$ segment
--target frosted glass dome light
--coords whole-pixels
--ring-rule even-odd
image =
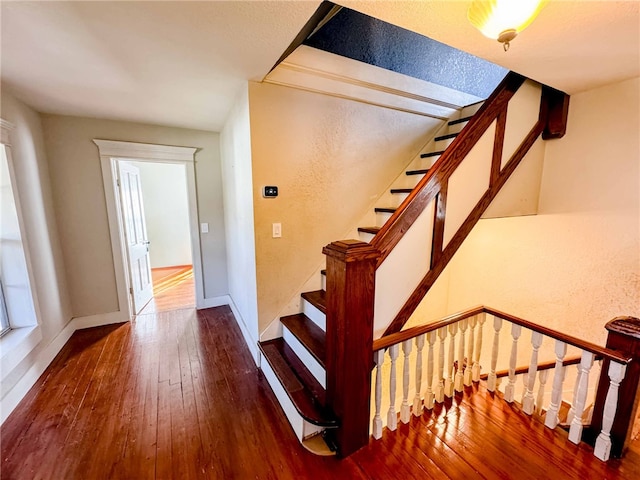
[[[467,15],[469,20],[481,33],[489,38],[495,39],[504,44],[505,51],[507,50],[511,41],[533,21],[548,0],[474,0],[469,8]]]

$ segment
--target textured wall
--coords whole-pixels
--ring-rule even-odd
[[[250,84],[250,93],[256,251],[259,315],[261,331],[280,314],[285,306],[324,262],[321,248],[332,241],[343,239],[383,192],[430,137],[429,132],[441,124],[432,119],[360,103],[268,84]],[[262,199],[261,188],[265,185],[279,185],[280,197],[273,199]],[[282,238],[271,238],[273,222],[282,222]]]
[[[229,293],[241,317],[235,319],[243,323],[245,339],[255,358],[257,358],[256,348],[259,336],[257,303],[253,200],[251,174],[252,175],[251,136],[249,113],[249,87],[245,85],[241,92],[237,95],[234,106],[229,115],[220,136],[220,144],[222,167],[225,222],[227,250],[227,261]]]
[[[639,105],[640,79],[631,80],[571,96],[567,135],[563,139],[547,142],[541,191],[539,216],[481,220],[452,262],[449,290],[448,310],[452,312],[482,303],[593,341],[604,342],[606,335],[603,325],[617,315],[640,316],[640,160],[639,156],[640,132]]]
[[[484,60],[424,36],[347,8],[344,8],[310,38],[305,41],[306,45],[444,86],[483,98],[491,93],[506,74],[507,70]]]

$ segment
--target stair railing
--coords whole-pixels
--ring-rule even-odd
[[[603,347],[487,307],[477,307],[430,324],[419,326],[381,338],[373,343],[375,368],[374,372],[375,384],[374,389],[375,409],[372,420],[372,434],[375,439],[381,438],[384,425],[390,430],[396,430],[398,420],[408,424],[412,415],[417,416],[470,387],[482,380],[489,392],[500,392],[506,402],[519,402],[523,412],[528,415],[538,414],[548,428],[556,428],[561,420],[569,426],[568,440],[576,444],[585,441],[594,445],[594,456],[605,461],[613,454],[619,456],[627,439],[635,413],[630,406],[634,406],[639,376],[636,370],[640,356],[633,357],[631,351],[640,352],[640,338],[634,338],[640,331],[640,320],[626,317],[609,324],[607,328],[615,330],[617,346],[624,346],[623,350]],[[595,359],[604,360],[597,389],[588,387],[597,377],[598,372],[593,367]],[[585,425],[583,419],[586,406],[595,402],[591,425]],[[578,365],[575,382],[566,374],[568,365]],[[521,395],[516,395],[518,375],[525,379]],[[545,392],[549,375],[553,371],[551,394]],[[521,368],[523,354],[530,359],[526,370]],[[554,361],[540,361],[539,356],[554,355]],[[508,381],[499,386],[499,377],[507,377]],[[399,378],[401,378],[401,395],[397,396]],[[568,349],[578,354],[567,357]],[[564,406],[570,406],[568,412],[562,412]],[[635,333],[629,334],[630,328],[635,328]],[[615,430],[625,425],[624,431]],[[402,366],[397,365],[400,355]]]
[[[334,242],[323,249],[327,258],[326,281],[327,301],[326,324],[326,346],[327,404],[342,421],[336,440],[340,455],[347,456],[368,443],[371,382],[371,348],[375,332],[385,328],[384,336],[399,331],[492,201],[539,137],[546,139],[563,137],[566,126],[568,96],[562,92],[536,84],[540,92],[533,126],[525,125],[524,138],[518,138],[509,151],[505,147],[506,132],[511,128],[508,122],[507,106],[527,79],[511,71],[381,229],[369,244],[352,240]],[[402,276],[389,259],[395,254],[412,263],[411,254],[400,248],[408,232],[417,230],[425,216],[430,217],[430,257],[422,271],[418,270],[411,282],[399,282]],[[474,166],[474,152],[488,144],[490,148],[486,186],[466,211],[452,208],[459,188],[456,182],[452,187],[452,177],[459,178],[459,172]],[[383,298],[390,281],[401,295],[393,302],[385,302]],[[415,243],[420,251],[425,251],[425,239]]]

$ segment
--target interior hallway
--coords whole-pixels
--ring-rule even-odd
[[[593,457],[591,448],[569,444],[564,432],[550,431],[497,398],[476,387],[390,433],[343,461],[309,454],[297,441],[267,383],[254,364],[229,307],[204,310],[184,309],[139,316],[132,322],[77,331],[0,430],[2,459],[0,474],[1,479],[191,479],[379,479],[506,478],[533,479],[640,478],[640,452],[631,451],[624,460],[603,463]]]

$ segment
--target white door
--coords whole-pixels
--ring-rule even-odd
[[[120,196],[126,246],[126,250],[128,258],[129,274],[133,311],[137,315],[153,296],[153,290],[149,254],[149,243],[147,236],[139,169],[130,163],[119,160],[118,164],[120,188]]]

